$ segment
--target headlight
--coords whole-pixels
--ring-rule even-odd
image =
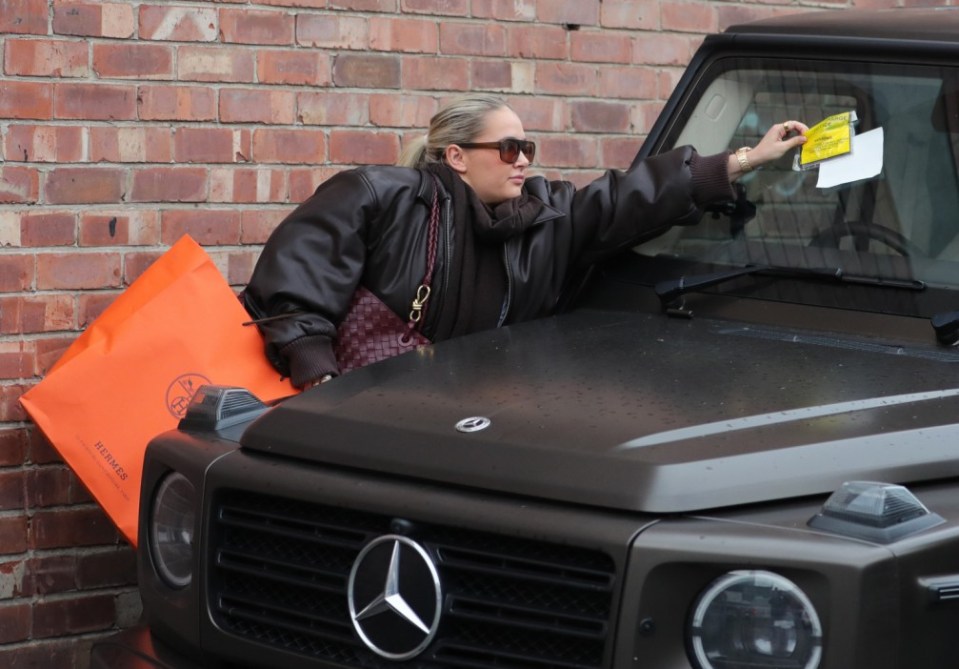
[[[193,568],[193,538],[195,523],[195,489],[191,482],[181,474],[174,472],[167,475],[161,482],[153,499],[150,517],[150,548],[155,565],[160,575],[166,584],[175,588],[183,588],[191,583]]]
[[[700,669],[816,669],[820,663],[822,647],[822,628],[816,611],[809,599],[795,584],[780,575],[765,571],[733,571],[713,582],[697,600],[688,630],[690,653],[694,666]]]

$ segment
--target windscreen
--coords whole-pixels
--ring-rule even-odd
[[[638,253],[663,261],[671,259],[713,270],[750,265],[804,269],[838,269],[847,276],[868,279],[875,285],[922,287],[911,294],[851,307],[927,316],[936,311],[959,308],[959,180],[959,73],[955,68],[891,64],[851,64],[847,62],[762,59],[724,59],[707,69],[671,126],[659,151],[689,144],[705,155],[755,145],[773,124],[796,119],[812,126],[835,114],[854,112],[850,154],[830,159],[810,168],[800,165],[798,151],[741,177],[737,203],[709,211],[698,225],[675,229],[637,248]],[[786,295],[781,289],[776,299],[822,301],[822,294]]]

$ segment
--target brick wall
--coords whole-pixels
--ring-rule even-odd
[[[135,0],[131,2],[0,0],[0,666],[6,667],[81,667],[91,639],[137,621],[134,554],[18,406],[20,393],[38,381],[76,335],[177,238],[187,232],[207,248],[228,280],[239,287],[247,280],[261,244],[278,221],[332,172],[357,163],[394,163],[404,140],[424,127],[444,96],[469,89],[496,91],[508,97],[539,144],[538,171],[583,182],[603,166],[626,167],[703,34],[745,19],[815,8],[944,4],[918,0],[285,0]]]

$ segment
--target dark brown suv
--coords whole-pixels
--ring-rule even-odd
[[[743,177],[737,200],[708,212],[698,226],[671,230],[579,278],[560,316],[445,342],[356,371],[268,409],[241,390],[206,387],[177,431],[156,438],[147,452],[141,503],[139,583],[148,624],[93,647],[93,667],[219,667],[479,669],[942,669],[959,665],[959,357],[953,346],[959,337],[959,10],[814,13],[737,26],[704,41],[643,147],[642,156],[690,143],[706,154],[754,144],[769,126],[791,118],[813,123],[838,113],[856,112],[851,154],[804,170],[790,157]]]

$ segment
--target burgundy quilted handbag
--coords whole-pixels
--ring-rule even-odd
[[[360,286],[354,293],[346,315],[338,327],[336,337],[333,343],[333,351],[341,373],[409,351],[417,346],[432,343],[418,329],[429,297],[433,272],[435,265],[439,217],[437,180],[434,175],[434,188],[428,232],[427,266],[424,278],[412,302],[409,320],[405,321],[393,311],[366,287]]]
[[[429,339],[401,318],[369,290],[361,286],[354,294],[346,316],[337,329],[337,335],[333,343],[333,350],[341,373],[409,351],[416,346],[430,343]]]

